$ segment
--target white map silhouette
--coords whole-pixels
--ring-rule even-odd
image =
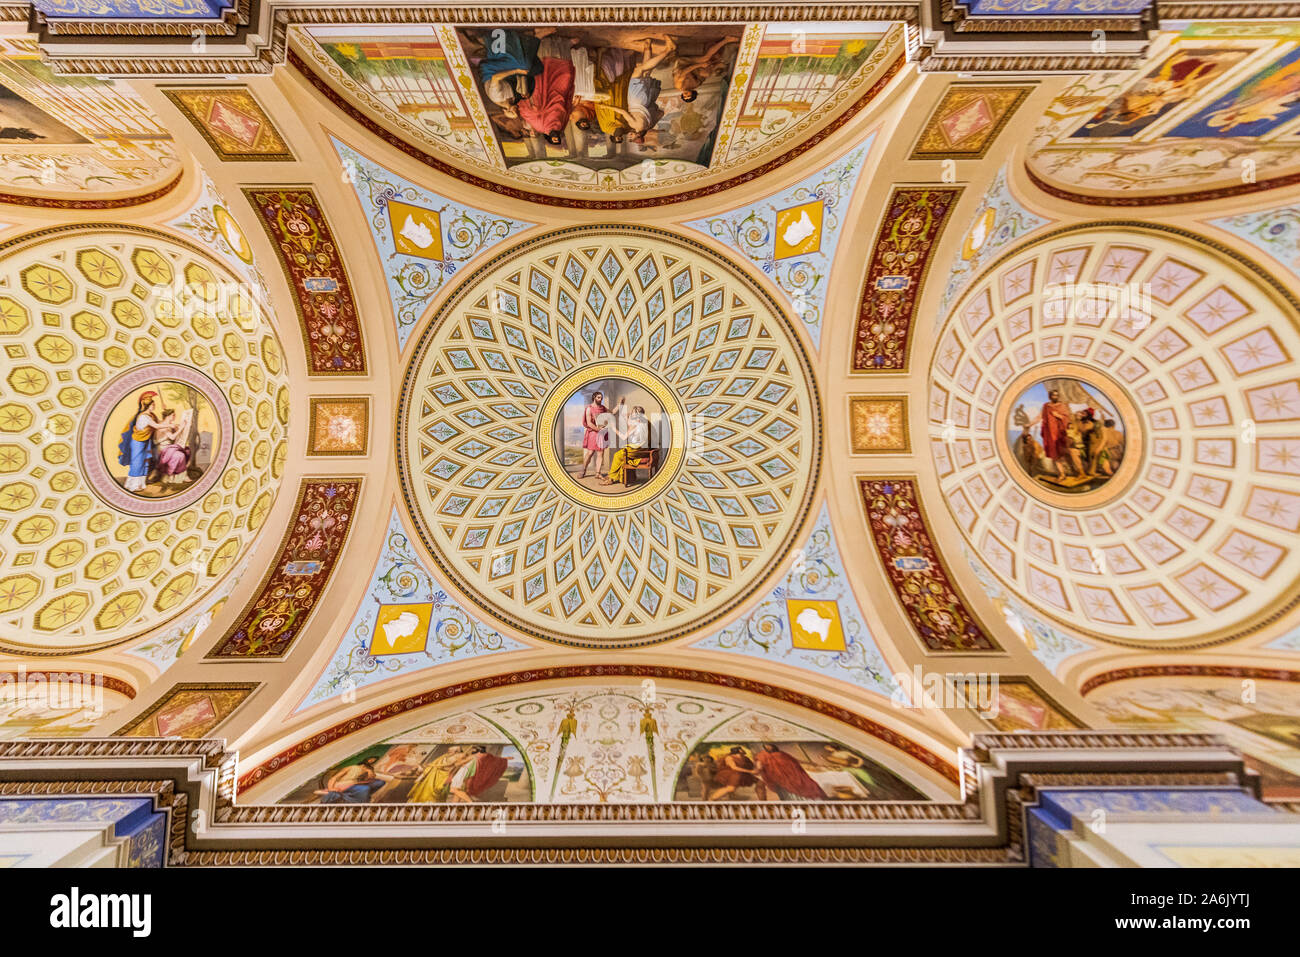
[[[399,234],[421,249],[427,249],[434,241],[434,236],[427,224],[417,223],[409,213]]]
[[[801,630],[810,635],[816,635],[823,644],[828,640],[830,627],[833,620],[822,615],[814,608],[804,608],[797,617],[795,623]]]
[[[812,235],[816,231],[816,227],[811,220],[806,209],[801,211],[800,218],[787,226],[783,234],[784,241],[791,246],[796,246]]]
[[[398,639],[409,637],[415,632],[420,623],[419,616],[409,611],[404,611],[395,618],[382,625],[384,636],[391,648],[395,646]]]

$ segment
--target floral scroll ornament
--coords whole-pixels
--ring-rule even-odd
[[[315,194],[309,189],[249,189],[243,190],[259,216],[293,288],[309,357],[311,374],[365,374],[366,363],[358,313],[351,288],[338,247]]]
[[[399,348],[404,345],[430,301],[446,281],[464,264],[492,245],[531,225],[460,205],[422,189],[379,166],[338,141],[334,141],[348,180],[356,191],[385,267],[397,328]],[[417,207],[438,224],[440,256],[414,256],[398,251],[390,212],[390,203],[399,203]]]
[[[1005,165],[997,174],[972,218],[962,245],[954,254],[943,296],[939,308],[940,314],[946,314],[948,308],[985,263],[991,262],[1011,241],[1054,221],[1031,212],[1016,199],[1008,186]]]
[[[285,654],[304,626],[329,580],[350,531],[361,487],[360,479],[328,481],[308,479],[302,483],[296,516],[281,548],[281,553],[264,583],[259,596],[218,647],[208,655],[208,659],[280,657]]]
[[[791,188],[752,206],[709,219],[693,221],[686,225],[707,232],[758,265],[788,296],[793,310],[804,325],[816,345],[820,340],[829,276],[842,223],[842,216],[855,187],[871,144],[870,139],[864,145]],[[820,224],[816,233],[816,247],[810,251],[784,255],[779,252],[778,221],[782,212],[820,205]]]
[[[693,646],[761,657],[808,669],[888,695],[894,693],[895,685],[854,600],[831,527],[828,512],[823,508],[817,522],[791,568],[784,583],[774,588],[767,598],[743,618]],[[844,639],[844,649],[839,651],[798,648],[793,645],[787,601],[803,599],[833,600],[837,602]]]
[[[230,205],[208,176],[204,173],[202,193],[193,206],[182,215],[170,221],[169,225],[187,234],[221,256],[231,268],[246,278],[260,303],[269,303],[270,297],[264,276],[254,261],[252,249],[244,232],[229,211]]]
[[[1300,276],[1300,207],[1294,205],[1242,214],[1208,221],[1213,225],[1232,233],[1273,256],[1295,275]]]
[[[908,479],[878,480],[860,479],[861,492],[873,540],[891,584],[921,640],[932,651],[1000,651],[978,623],[953,584],[932,539],[921,510],[915,483]]]
[[[773,225],[775,212],[754,209],[738,222],[719,219],[711,222],[710,229],[713,235],[745,253],[788,294],[797,317],[810,328],[820,329],[824,296],[820,289],[824,274],[818,267],[819,256],[779,262],[774,257]],[[796,191],[823,201],[827,220],[839,225],[832,211],[835,196],[824,188],[810,194],[807,190]]]
[[[898,371],[907,368],[908,345],[914,313],[933,249],[961,193],[961,187],[897,187],[891,196],[884,213],[860,302],[852,371]]]
[[[524,647],[470,617],[432,578],[412,549],[407,531],[395,509],[391,515],[382,553],[363,604],[345,634],[345,639],[299,708],[309,706],[396,675],[478,655],[520,649]],[[428,636],[423,650],[411,653],[376,655],[371,650],[380,608],[389,604],[426,604],[430,606]]]

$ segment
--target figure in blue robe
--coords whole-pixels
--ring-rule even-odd
[[[128,467],[128,476],[125,486],[127,491],[135,492],[143,490],[151,467],[154,447],[153,430],[161,425],[151,414],[157,393],[150,391],[140,397],[137,412],[122,433],[118,448],[118,463]]]

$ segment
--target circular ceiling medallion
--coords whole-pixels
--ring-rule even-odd
[[[1300,348],[1297,301],[1256,267],[1228,250],[1175,229],[1126,222],[1061,228],[1006,253],[969,286],[940,331],[930,371],[929,419],[934,426],[932,454],[944,498],[971,555],[1022,601],[1068,630],[1127,645],[1185,647],[1232,640],[1275,621],[1300,601],[1300,548],[1300,387],[1292,367]]]
[[[672,439],[686,435],[684,410],[669,384],[641,367],[623,362],[592,365],[575,370],[552,389],[538,417],[537,446],[544,471],[555,480],[559,489],[581,506],[600,509],[632,508],[655,498],[675,477],[685,457],[684,443]]]
[[[998,451],[1012,479],[1036,499],[1063,508],[1085,508],[1098,506],[1120,495],[1138,472],[1142,453],[1142,435],[1136,407],[1122,386],[1106,375],[1078,362],[1048,363],[1024,372],[1008,385],[994,416],[1002,426],[994,432]]]
[[[179,511],[199,500],[217,482],[229,457],[234,428],[229,403],[214,382],[196,369],[175,363],[146,363],[109,382],[93,400],[80,430],[79,457],[91,490],[106,503],[129,514],[152,516]]]
[[[628,647],[677,638],[715,622],[741,602],[782,562],[804,523],[816,489],[822,435],[819,402],[809,360],[781,309],[752,279],[704,246],[661,230],[623,225],[553,231],[496,256],[464,280],[429,322],[407,367],[398,417],[400,479],[417,531],[438,565],[470,599],[510,628],[544,640],[589,647]]]
[[[189,610],[222,582],[251,546],[275,498],[287,453],[288,387],[278,338],[256,300],[224,265],[195,246],[149,230],[126,226],[98,225],[41,231],[5,244],[0,262],[0,338],[11,369],[0,384],[0,648],[31,654],[69,653],[105,647],[139,637]]]

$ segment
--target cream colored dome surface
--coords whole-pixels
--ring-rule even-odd
[[[1204,644],[1248,633],[1295,603],[1300,556],[1292,546],[1300,520],[1300,386],[1291,363],[1300,350],[1295,298],[1226,251],[1182,232],[1129,223],[1061,230],[1004,256],[973,284],[946,321],[932,362],[928,417],[934,428],[931,449],[948,509],[969,545],[1014,592],[1041,612],[1091,636],[1126,643]],[[1078,451],[1085,476],[1059,475],[1026,459],[1040,455],[1047,389],[1055,388],[1060,402],[1091,422],[1070,429],[1110,429],[1118,435],[1103,459],[1087,437],[1068,432],[1059,439]]]
[[[815,489],[822,436],[816,388],[805,351],[775,302],[749,279],[698,243],[648,228],[595,226],[543,235],[494,258],[468,277],[432,319],[407,369],[399,418],[401,480],[420,535],[438,563],[476,604],[529,635],[572,644],[607,647],[646,644],[694,631],[742,601],[781,562],[805,522]],[[584,456],[580,407],[600,387],[613,410],[616,392],[630,396],[624,414],[645,408],[658,456],[640,483],[608,486],[576,477]]]
[[[110,645],[150,631],[201,599],[245,553],[270,510],[284,465],[288,396],[279,341],[261,309],[226,268],[197,248],[146,229],[106,226],[50,230],[21,237],[0,250],[0,337],[9,370],[0,386],[0,645],[41,653]]]

